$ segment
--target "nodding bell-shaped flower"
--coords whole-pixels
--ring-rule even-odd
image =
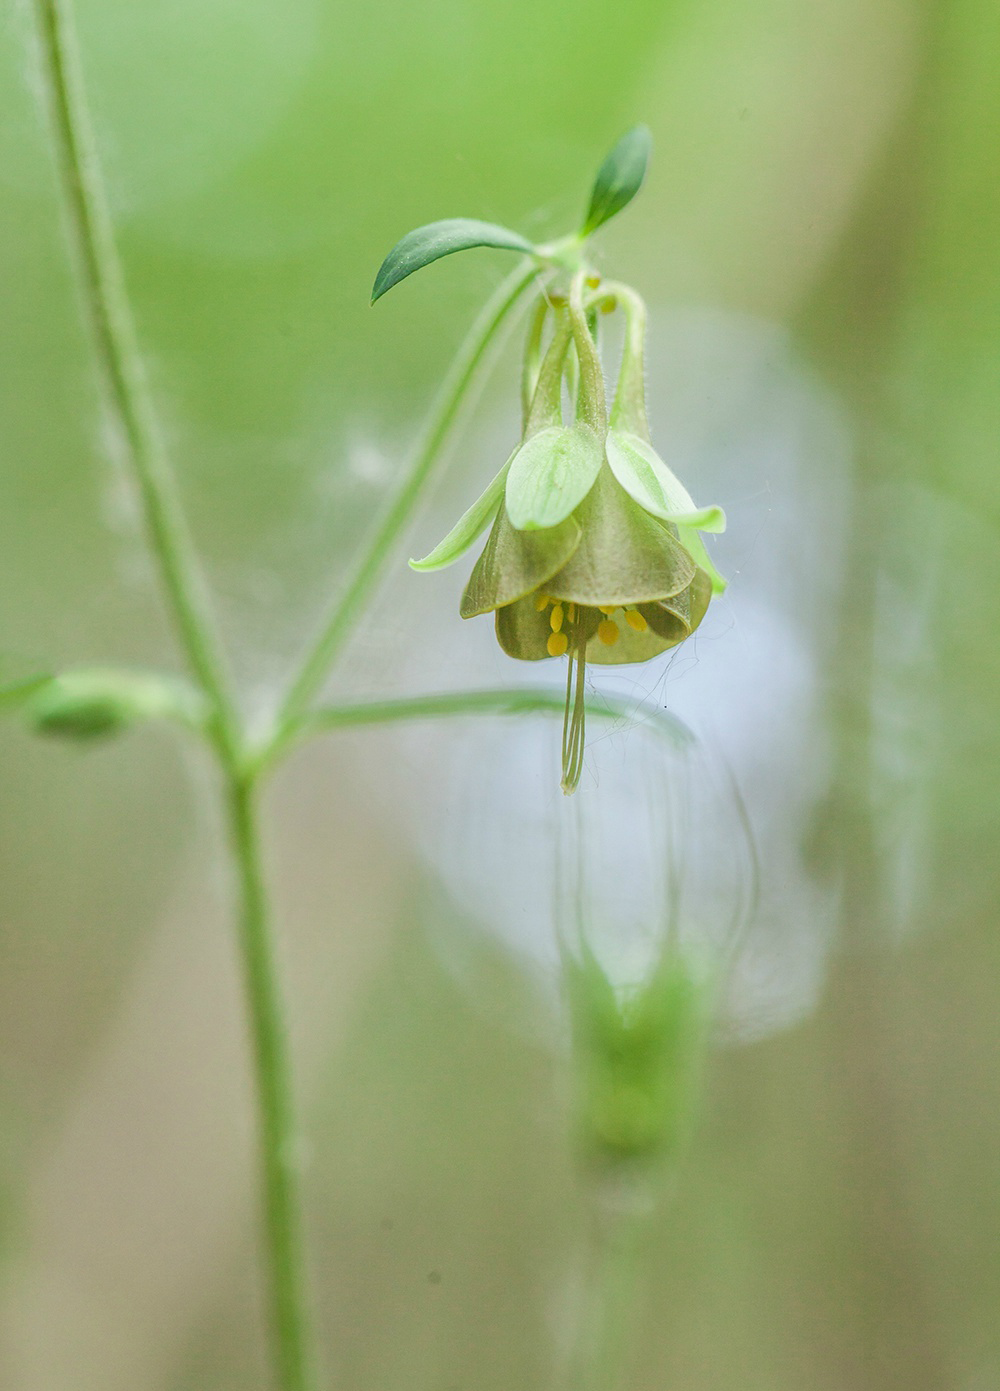
[[[643,372],[645,309],[639,297],[623,286],[609,287],[592,302],[625,308],[627,328],[621,370],[609,423],[602,369],[583,300],[584,281],[581,273],[574,278],[568,304],[553,305],[555,325],[543,358],[540,349],[546,303],[535,317],[526,362],[526,416],[522,442],[478,500],[430,555],[410,564],[419,571],[443,568],[458,559],[492,522],[488,541],[469,579],[460,605],[463,619],[493,611],[499,644],[510,656],[525,660],[568,657],[567,690],[562,755],[564,792],[571,793],[578,785],[583,759],[586,663],[621,664],[643,662],[684,641],[700,624],[712,595],[725,585],[711,563],[698,532],[725,529],[721,508],[696,508],[686,490],[651,448],[645,410]],[[562,391],[568,375],[576,398],[576,417],[570,425],[563,422]]]

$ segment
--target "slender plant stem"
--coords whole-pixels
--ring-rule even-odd
[[[634,1214],[617,1214],[612,1217],[605,1216],[606,1228],[602,1234],[599,1258],[595,1342],[590,1363],[579,1391],[617,1391],[625,1378],[627,1353],[631,1342],[636,1293],[639,1275],[641,1236],[646,1223]]]
[[[641,1277],[643,1239],[649,1227],[650,1207],[648,1200],[641,1200],[637,1206],[620,1207],[600,1193],[594,1193],[593,1228],[590,1266],[565,1391],[618,1391],[624,1385]]]
[[[276,1383],[284,1391],[313,1391],[317,1384],[309,1322],[299,1178],[301,1144],[296,1127],[292,1095],[289,1047],[264,876],[256,790],[253,780],[236,774],[228,782],[228,812],[233,853],[239,872],[241,934],[240,938],[246,999],[254,1051],[265,1224],[271,1263],[271,1317],[275,1343]]]
[[[71,9],[66,0],[35,0],[41,51],[41,69],[61,177],[63,200],[75,249],[87,315],[112,406],[118,419],[129,466],[139,489],[149,545],[158,567],[174,625],[189,663],[213,704],[214,736],[232,756],[238,743],[237,721],[220,640],[215,631],[208,594],[177,493],[154,410],[128,298],[90,118]]]
[[[256,776],[270,768],[293,747],[325,732],[347,728],[462,716],[504,716],[536,713],[564,715],[564,696],[555,690],[514,687],[438,694],[321,707],[285,726],[281,741],[266,746],[254,768]],[[587,702],[588,713],[593,717],[613,722],[632,722],[646,727],[679,747],[690,747],[695,737],[680,720],[663,710],[642,714],[632,702],[609,694]]]
[[[413,509],[468,398],[479,369],[506,319],[539,272],[533,262],[520,265],[500,286],[475,321],[453,361],[439,393],[405,481],[390,506],[347,587],[334,604],[316,640],[289,689],[276,724],[275,741],[282,742],[285,727],[297,719],[322,688],[334,660],[379,579],[388,554],[413,513]]]
[[[243,957],[247,1008],[255,1063],[261,1167],[268,1255],[277,1386],[283,1391],[311,1391],[315,1384],[310,1360],[296,1164],[296,1146],[285,1021],[273,948],[273,930],[263,875],[253,779],[243,770],[245,741],[221,643],[212,618],[208,593],[176,490],[148,386],[116,244],[89,115],[77,45],[68,0],[35,0],[41,46],[41,69],[58,156],[63,197],[77,257],[85,304],[110,399],[120,426],[128,463],[138,485],[150,549],[157,563],[167,605],[190,668],[211,708],[208,729],[225,779],[232,851],[239,882],[239,941]]]

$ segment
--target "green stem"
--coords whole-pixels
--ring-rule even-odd
[[[525,439],[548,427],[561,424],[562,418],[561,394],[565,360],[572,336],[570,321],[564,311],[557,309],[554,313],[555,320],[552,338],[541,362],[531,402],[524,426]]]
[[[602,1229],[598,1236],[598,1247],[593,1334],[594,1340],[588,1366],[581,1381],[579,1391],[616,1391],[624,1379],[628,1349],[631,1343],[641,1251],[641,1237],[647,1223],[643,1216],[632,1213],[602,1213],[600,1217]]]
[[[311,1391],[313,1384],[307,1349],[304,1264],[300,1245],[295,1143],[284,1016],[278,987],[269,908],[263,879],[253,784],[243,772],[244,738],[203,576],[175,487],[148,386],[116,244],[87,105],[78,48],[67,0],[35,0],[41,46],[41,73],[52,122],[66,210],[78,263],[86,309],[111,403],[120,424],[129,466],[138,485],[147,535],[181,646],[211,710],[207,727],[226,781],[231,840],[240,890],[239,937],[244,962],[247,1004],[256,1068],[262,1170],[278,1384],[282,1391]]]
[[[582,419],[586,420],[603,440],[607,427],[607,410],[604,377],[599,357],[588,324],[584,303],[585,269],[581,269],[572,278],[569,295],[569,311],[579,367],[579,406]]]
[[[625,1381],[635,1319],[642,1264],[643,1242],[649,1227],[652,1206],[641,1182],[636,1186],[632,1176],[622,1175],[621,1193],[611,1194],[596,1190],[593,1196],[591,1248],[589,1266],[564,1391],[619,1391]]]
[[[535,262],[521,266],[503,282],[477,318],[454,359],[440,391],[408,475],[375,534],[347,588],[337,600],[289,690],[278,717],[274,739],[282,742],[285,727],[298,718],[321,690],[334,659],[378,581],[388,555],[405,526],[466,400],[476,374],[505,319],[539,274]]]
[[[640,296],[627,286],[615,283],[605,287],[605,292],[613,295],[623,306],[626,322],[625,337],[619,375],[610,416],[610,427],[628,430],[646,440],[651,440],[645,402],[645,369],[644,364],[647,315],[646,307]]]
[[[269,905],[264,879],[256,794],[253,780],[236,775],[229,778],[227,790],[231,843],[239,874],[241,947],[245,991],[254,1056],[265,1223],[271,1264],[271,1316],[278,1386],[284,1391],[314,1391],[318,1381],[311,1359],[299,1183],[300,1141],[295,1124],[288,1039],[279,983]]]
[[[550,307],[547,297],[542,295],[537,302],[530,323],[523,360],[521,390],[522,418],[522,431],[526,430],[529,414],[537,385],[542,363],[542,347],[545,324]]]
[[[35,0],[42,56],[41,69],[61,176],[62,192],[78,263],[87,314],[112,405],[119,422],[131,472],[139,488],[145,527],[177,634],[190,665],[213,703],[215,741],[232,755],[238,744],[236,707],[230,695],[225,661],[212,619],[207,591],[177,494],[152,403],[127,294],[91,124],[71,10],[65,0]]]
[[[564,715],[565,698],[558,690],[515,688],[445,693],[323,707],[286,725],[281,740],[268,746],[253,767],[257,775],[270,768],[293,747],[321,733],[347,728],[462,716],[504,716],[536,713]],[[693,736],[682,722],[662,710],[638,719],[636,703],[606,694],[602,699],[587,702],[588,713],[594,718],[610,721],[634,721],[680,747],[690,746]]]

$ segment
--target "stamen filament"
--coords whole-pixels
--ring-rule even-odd
[[[568,665],[566,703],[564,718],[562,759],[563,773],[561,786],[564,793],[569,795],[576,790],[582,772],[585,737],[585,707],[586,638],[582,632],[573,632],[576,640],[575,653],[571,653]]]
[[[567,675],[561,755],[563,772],[562,786],[565,791],[566,772],[569,755],[570,716],[573,691],[574,663],[573,656],[571,652],[567,662]]]

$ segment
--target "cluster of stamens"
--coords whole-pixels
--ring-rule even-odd
[[[551,631],[547,641],[547,651],[551,657],[565,656],[569,645],[569,638],[563,627],[567,622],[571,625],[576,621],[577,605],[573,603],[567,604],[540,592],[536,600],[536,610],[540,613],[550,608],[549,619]],[[598,611],[604,616],[598,624],[596,634],[600,642],[607,646],[613,646],[621,637],[621,630],[616,616],[621,615],[632,631],[645,632],[648,627],[646,619],[634,606],[599,606]]]
[[[569,638],[563,624],[567,621],[572,625],[576,619],[576,605],[572,603],[566,604],[541,593],[536,598],[536,610],[540,613],[551,607],[549,618],[551,632],[547,641],[547,649],[550,656],[557,657],[565,655],[569,645]]]

